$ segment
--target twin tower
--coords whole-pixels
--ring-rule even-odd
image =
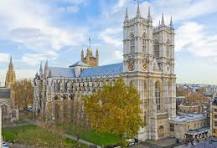
[[[176,91],[175,93],[176,85],[176,76],[174,73],[174,67],[175,63],[174,56],[174,30],[172,18],[169,25],[165,25],[164,15],[162,15],[162,18],[158,26],[154,27],[153,25],[152,18],[150,13],[150,9],[148,9],[147,17],[143,17],[140,12],[140,7],[138,3],[136,14],[133,18],[129,18],[127,9],[123,25],[123,76],[128,84],[133,84],[137,89],[139,93],[142,102],[141,106],[142,110],[142,114],[141,115],[144,120],[145,126],[139,131],[138,138],[142,140],[151,139],[156,140],[172,136],[170,132],[170,119],[176,118]]]
[[[140,7],[138,3],[137,9],[136,16],[132,18],[129,18],[127,9],[126,12],[125,19],[123,25],[123,44],[124,68],[124,72],[135,71],[161,71],[167,73],[174,73],[174,29],[172,20],[172,16],[169,25],[165,24],[164,16],[162,13],[162,18],[157,27],[153,27],[152,18],[150,12],[150,7],[148,10],[148,14],[146,18],[142,18],[140,11]]]

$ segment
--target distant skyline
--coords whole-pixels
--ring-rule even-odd
[[[50,64],[48,65],[66,67],[80,60],[80,53],[82,49],[86,49],[89,45],[89,38],[91,38],[91,46],[94,52],[96,48],[99,49],[99,64],[103,65],[122,61],[122,25],[126,7],[129,11],[129,17],[135,16],[136,4],[136,0],[42,0],[0,0],[0,77],[0,81],[3,82],[5,78],[10,56],[12,56],[16,73],[18,79],[23,78],[32,78],[38,70],[41,60],[44,64],[47,58]],[[177,77],[177,83],[189,83],[212,84],[217,84],[217,4],[215,0],[140,0],[140,7],[143,17],[147,16],[148,7],[151,7],[151,13],[155,27],[161,18],[162,13],[164,13],[166,24],[168,24],[172,15],[176,34],[175,45],[176,55],[175,66]]]

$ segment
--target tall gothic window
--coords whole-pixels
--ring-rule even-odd
[[[144,33],[143,36],[142,40],[142,44],[143,52],[146,53],[146,33]]]
[[[167,45],[166,52],[167,59],[168,58],[170,58],[170,41],[168,39],[166,45]]]
[[[135,38],[133,34],[131,34],[130,37],[130,53],[134,52],[135,50]]]
[[[154,56],[158,58],[160,55],[159,42],[155,40],[154,45]]]
[[[155,84],[155,94],[157,109],[157,111],[159,111],[161,107],[160,104],[160,84],[161,83],[157,82]]]

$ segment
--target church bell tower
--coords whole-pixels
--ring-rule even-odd
[[[10,88],[11,88],[11,87],[16,81],[16,76],[13,64],[12,59],[12,57],[10,57],[10,62],[8,68],[7,75],[6,73],[5,87]]]

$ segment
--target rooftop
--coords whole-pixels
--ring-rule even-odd
[[[217,97],[215,97],[212,104],[215,105],[217,105]]]
[[[71,67],[73,67],[77,65],[84,66],[87,68],[83,70],[80,75],[81,78],[87,77],[108,76],[113,76],[121,74],[123,71],[123,63],[120,63],[107,65],[92,67],[86,67],[89,65],[82,63],[84,62],[76,62],[76,63],[70,66]],[[73,68],[69,68],[53,67],[49,67],[49,72],[50,77],[60,77],[71,78],[75,78],[75,73]]]
[[[51,74],[48,74],[52,77],[62,77],[71,78],[75,77],[74,70],[70,68],[55,67],[49,67],[49,73]]]
[[[174,118],[171,119],[172,122],[180,123],[187,122],[195,121],[205,119],[207,118],[206,115],[202,114],[185,114],[181,115],[178,115]]]
[[[70,67],[80,66],[91,67],[89,65],[81,61],[79,61],[75,63],[74,64],[69,66]]]
[[[82,72],[80,77],[86,77],[101,76],[111,76],[118,75],[123,72],[123,63],[116,63],[118,64],[114,64],[99,66],[91,68],[88,68],[86,69]]]
[[[9,88],[1,87],[0,88],[0,98],[6,99],[4,98],[10,98],[10,89]]]

